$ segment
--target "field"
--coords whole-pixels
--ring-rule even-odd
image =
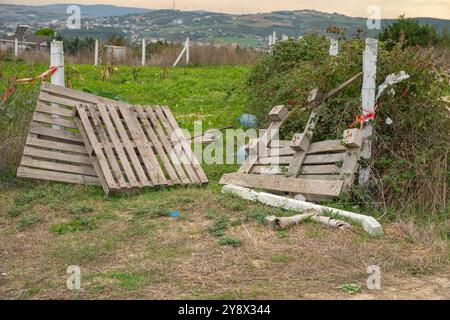
[[[350,231],[338,231],[308,222],[286,231],[275,231],[263,222],[266,215],[289,215],[293,213],[274,209],[221,194],[218,182],[223,173],[236,171],[237,165],[209,165],[204,167],[210,182],[206,187],[177,187],[146,190],[135,196],[121,196],[105,197],[101,189],[94,187],[17,180],[9,174],[3,174],[0,188],[0,298],[13,299],[200,299],[324,299],[328,298],[351,299],[450,298],[449,259],[448,243],[436,234],[433,225],[418,226],[409,221],[381,219],[386,235],[381,238],[371,238],[356,226]],[[243,113],[246,96],[243,85],[247,67],[194,67],[163,70],[158,67],[137,68],[120,66],[108,80],[102,81],[101,67],[73,65],[68,67],[68,78],[74,88],[138,104],[160,104],[170,106],[181,127],[191,130],[193,120],[204,120],[204,129],[236,124],[236,118]],[[45,69],[44,65],[27,66],[23,63],[5,62],[1,67],[2,75],[0,90],[4,90],[11,75],[19,77],[37,74]],[[71,264],[81,267],[81,291],[71,291],[66,288],[67,269]],[[366,287],[367,269],[371,264],[381,267],[382,290],[370,290]],[[337,202],[329,204],[356,211],[360,209],[357,205]],[[30,95],[27,107],[28,122],[34,99]],[[16,95],[26,94],[30,87],[20,87]],[[180,211],[178,219],[170,217],[170,211]]]

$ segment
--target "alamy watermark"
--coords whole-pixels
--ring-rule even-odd
[[[81,270],[79,266],[75,265],[70,265],[67,269],[67,274],[68,272],[69,276],[66,281],[66,285],[69,290],[81,290]]]

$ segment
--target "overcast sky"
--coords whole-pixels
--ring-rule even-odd
[[[246,13],[267,12],[279,10],[313,9],[331,13],[335,12],[353,16],[367,17],[366,11],[368,6],[373,5],[379,5],[382,10],[382,14],[383,18],[392,18],[404,13],[411,17],[434,17],[450,19],[450,0],[175,0],[176,8],[180,10],[203,10],[219,12],[238,13]],[[95,1],[83,0],[0,0],[1,3],[36,5],[42,4],[57,3],[104,4],[111,4],[122,6],[142,7],[155,9],[172,8],[172,0],[99,0]]]

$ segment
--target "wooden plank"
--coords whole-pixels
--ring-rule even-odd
[[[21,166],[31,167],[48,170],[65,172],[70,173],[74,173],[92,176],[96,177],[97,175],[93,167],[92,166],[74,165],[59,163],[53,161],[49,161],[41,160],[34,159],[28,156],[23,156],[21,162]]]
[[[43,101],[50,103],[53,103],[73,108],[81,103],[80,101],[75,100],[68,98],[52,95],[48,93],[41,91],[38,97],[38,100]]]
[[[146,174],[139,160],[131,143],[127,133],[117,112],[115,108],[109,107],[106,109],[109,110],[113,122],[121,140],[125,147],[125,150],[130,158],[135,171],[139,180],[143,187],[151,186],[152,184],[147,178]]]
[[[135,143],[138,152],[144,160],[144,166],[149,174],[150,178],[154,185],[167,185],[168,183],[164,173],[161,168],[155,155],[152,150],[152,148],[148,142],[147,138],[142,130],[141,126],[133,112],[134,107],[125,107],[117,108],[113,105],[111,105],[110,108],[116,109],[122,116],[125,121],[125,123],[132,138]]]
[[[284,122],[284,120],[281,121],[271,122],[270,126],[258,140],[258,146],[256,152],[259,153],[260,149],[264,148],[264,144],[269,145],[272,140],[279,132],[279,130]],[[250,172],[253,166],[257,164],[259,156],[259,154],[254,155],[250,149],[250,155],[246,162],[239,168],[238,173],[242,174]]]
[[[72,142],[83,142],[83,140],[80,134],[78,133],[69,132],[61,129],[56,129],[49,127],[47,127],[41,124],[34,122],[31,124],[30,131],[28,132],[35,134],[51,137],[57,137],[58,139],[71,141]]]
[[[301,170],[301,174],[322,174],[326,175],[331,174],[338,174],[341,172],[341,168],[335,165],[304,165]]]
[[[142,187],[142,183],[138,182],[128,159],[126,155],[122,144],[117,134],[105,105],[100,104],[97,106],[100,113],[105,124],[106,130],[111,139],[123,168],[128,179],[129,184],[133,187]]]
[[[99,164],[98,159],[94,156],[91,160],[93,166],[97,174],[98,179],[100,184],[106,195],[109,195],[110,191],[111,191],[108,186],[103,174],[101,174],[101,168]],[[79,131],[85,138],[87,135],[80,120],[76,117],[75,116],[75,121],[79,127]],[[92,154],[93,150],[93,148],[88,139],[86,139],[85,143],[86,149],[89,154]]]
[[[143,128],[147,134],[150,140],[153,144],[155,148],[156,152],[159,156],[164,165],[164,167],[168,173],[170,177],[172,183],[177,184],[182,183],[178,176],[167,155],[162,145],[154,131],[143,109],[149,107],[134,107],[135,111],[137,112],[138,116],[142,123]]]
[[[73,110],[72,110],[54,105],[50,106],[45,104],[40,101],[38,101],[35,110],[42,113],[46,113],[54,115],[65,116],[63,117],[73,118]]]
[[[156,106],[151,110],[147,110],[147,113],[152,113],[157,116],[166,130],[168,135],[174,146],[172,150],[177,156],[186,171],[191,183],[197,184],[202,182],[197,175],[194,168],[192,163],[192,159],[188,158],[185,152],[182,144],[177,134],[175,134],[174,130],[165,115],[163,111],[160,106]]]
[[[108,103],[125,104],[125,103],[120,102],[107,98],[101,97],[88,93],[72,89],[50,84],[50,83],[43,82],[40,89],[44,92],[65,97],[70,97],[70,99],[78,101],[78,103],[85,103],[104,104]]]
[[[96,173],[99,175],[102,174],[107,185],[102,187],[112,189],[117,189],[118,187],[115,181],[112,173],[109,166],[107,159],[92,127],[91,123],[87,114],[85,105],[81,105],[77,106],[75,120],[78,126],[83,128],[82,135],[85,142],[88,140],[92,148],[92,154],[89,149],[87,153],[90,153],[92,160],[92,155],[94,155],[98,162],[101,171]]]
[[[33,117],[33,121],[36,122],[44,123],[49,124],[56,125],[67,128],[74,129],[78,129],[78,128],[73,120],[66,120],[61,118],[57,118],[43,114],[43,113],[36,112]]]
[[[77,155],[65,153],[45,150],[41,149],[33,148],[29,146],[25,146],[23,153],[23,155],[32,157],[36,157],[45,159],[62,161],[81,164],[90,165],[92,162],[88,156],[81,155]]]
[[[325,140],[327,141],[316,142],[311,144],[308,154],[326,153],[329,152],[345,152],[346,150],[345,146],[342,144],[342,140]]]
[[[169,158],[172,162],[174,167],[175,168],[180,179],[183,184],[189,184],[190,180],[187,176],[185,171],[182,165],[182,159],[179,158],[177,153],[174,149],[174,144],[173,146],[172,140],[168,139],[160,123],[153,112],[152,108],[146,108],[142,111],[155,129],[158,136]]]
[[[65,143],[54,141],[43,139],[29,135],[28,136],[26,141],[26,145],[46,148],[63,151],[67,151],[87,155],[87,153],[86,149],[84,145],[80,145]]]
[[[305,165],[311,165],[330,164],[334,164],[338,162],[342,162],[346,157],[346,153],[337,153],[333,154],[323,154],[307,155],[303,163]],[[292,156],[287,156],[283,157],[261,157],[258,162],[258,164],[290,164],[292,160]]]
[[[126,182],[116,158],[115,154],[111,145],[109,141],[106,133],[103,127],[102,121],[101,121],[96,109],[93,104],[88,104],[87,108],[95,126],[97,133],[99,141],[103,148],[108,162],[111,168],[111,172],[113,176],[118,183],[120,188],[129,188],[132,186]]]
[[[285,174],[287,170],[287,166],[271,166],[257,165],[252,169],[251,174],[272,175],[283,175]],[[303,174],[296,177],[300,179],[323,180],[338,180],[338,179],[342,180],[339,175],[335,174]]]
[[[308,150],[307,155],[323,153],[345,152],[346,150],[345,146],[342,144],[342,140],[326,140],[328,141],[315,142],[310,145],[310,149]],[[280,156],[294,155],[295,151],[290,147],[284,147],[280,148],[270,148],[272,154],[277,154]],[[286,144],[281,144],[284,145]]]
[[[24,167],[19,167],[17,171],[17,176],[21,178],[27,178],[43,180],[61,182],[80,184],[100,185],[100,180],[96,177],[92,177],[84,175],[65,173],[57,172],[46,170],[42,170]]]
[[[259,188],[269,190],[296,193],[311,196],[338,197],[341,193],[343,182],[339,180],[334,181],[301,179],[282,176],[268,176],[264,175],[242,174],[233,173],[224,175],[220,181],[220,184],[232,184],[252,188]]]
[[[319,115],[318,110],[312,111],[308,121],[303,132],[301,136],[301,140],[302,150],[296,151],[289,166],[288,171],[286,174],[287,177],[294,177],[299,174],[310,147],[312,140],[315,128],[317,124],[319,119]]]
[[[190,144],[182,132],[169,108],[163,105],[161,108],[175,133],[177,135],[183,149],[188,158],[191,159],[191,164],[193,167],[201,182],[202,183],[208,183],[208,180],[202,168],[201,167],[199,162],[192,150]]]

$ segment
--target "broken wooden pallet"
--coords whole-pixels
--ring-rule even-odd
[[[344,131],[344,139],[312,142],[312,131],[317,122],[316,112],[313,112],[309,122],[302,134],[296,134],[291,141],[281,141],[266,139],[267,133],[263,134],[262,138],[252,142],[248,145],[248,149],[253,149],[253,158],[246,161],[241,167],[237,173],[227,174],[222,177],[220,184],[232,184],[246,187],[263,189],[273,191],[302,194],[307,200],[322,200],[328,198],[337,198],[352,185],[356,174],[362,141],[361,131],[357,129],[352,129]],[[281,123],[273,121],[269,127],[279,129]],[[257,145],[259,149],[255,151]]]
[[[121,103],[109,99],[47,83],[42,83],[35,110],[27,137],[21,162],[17,172],[17,177],[37,179],[61,182],[100,185],[100,183],[81,136],[73,118],[73,111],[75,106],[81,103]]]
[[[77,106],[75,112],[75,120],[99,178],[102,186],[106,194],[120,191],[131,193],[142,187],[181,184],[200,184],[209,182],[192,151],[188,142],[178,126],[170,110],[166,107],[155,106],[151,107],[111,104],[83,104]]]

